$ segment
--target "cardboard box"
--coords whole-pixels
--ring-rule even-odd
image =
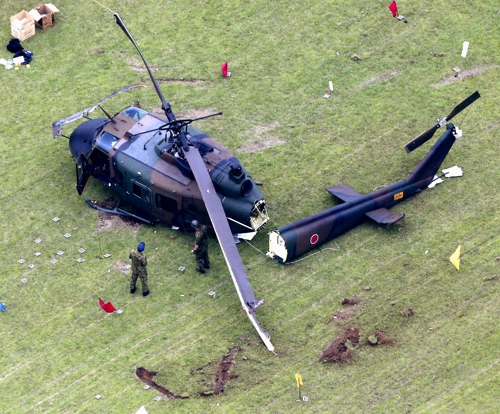
[[[30,10],[29,14],[33,17],[35,21],[38,26],[42,27],[43,30],[54,25],[55,23],[55,17],[54,13],[59,12],[56,6],[52,4],[43,4],[31,10]]]
[[[34,17],[24,10],[17,14],[10,17],[11,27],[11,32],[14,37],[22,41],[34,35],[35,35],[35,22]]]

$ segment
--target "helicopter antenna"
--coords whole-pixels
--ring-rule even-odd
[[[102,105],[98,105],[98,106],[110,120],[112,123],[116,123],[116,121],[112,118],[114,117],[111,117],[103,107],[100,106]]]

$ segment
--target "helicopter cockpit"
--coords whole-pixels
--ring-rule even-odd
[[[140,108],[132,106],[124,110],[123,113],[131,118],[135,120],[139,120],[143,118],[144,116],[148,114],[148,112]]]

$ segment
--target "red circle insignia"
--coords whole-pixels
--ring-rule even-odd
[[[312,244],[316,244],[318,242],[319,238],[318,234],[313,234],[310,239],[310,243]]]

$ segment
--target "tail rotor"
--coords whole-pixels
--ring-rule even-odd
[[[444,118],[438,118],[437,124],[433,126],[424,132],[404,146],[407,153],[411,152],[432,138],[437,129],[445,125],[454,117],[478,99],[481,97],[478,90],[471,95],[454,108],[449,115]]]

